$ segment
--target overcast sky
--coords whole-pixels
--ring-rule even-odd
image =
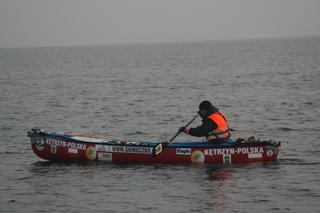
[[[0,0],[0,47],[35,46],[76,45],[126,43],[181,41],[188,41],[243,38],[256,38],[304,36],[311,36],[320,35],[320,0]]]

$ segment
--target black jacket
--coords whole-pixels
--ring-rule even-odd
[[[210,115],[219,111],[217,107],[212,106],[204,116],[201,116],[203,120],[202,119],[203,124],[195,128],[190,128],[189,133],[192,136],[201,137],[205,137],[209,135],[207,134],[217,128],[217,124],[212,120],[208,118]]]

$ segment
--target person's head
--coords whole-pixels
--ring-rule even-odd
[[[199,106],[199,113],[201,117],[204,117],[212,106],[212,105],[209,101],[205,100],[201,102]]]
[[[205,117],[208,113],[210,110],[210,112],[214,110],[215,108],[217,111],[217,108],[216,108],[212,105],[210,101],[205,100],[201,102],[199,106],[199,112],[198,112],[201,117]]]

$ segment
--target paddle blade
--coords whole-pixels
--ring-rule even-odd
[[[153,152],[152,153],[154,157],[159,155],[162,151],[162,145],[160,142],[158,145],[153,148]]]

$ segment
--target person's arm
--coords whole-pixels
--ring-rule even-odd
[[[206,121],[201,125],[195,128],[186,128],[186,134],[188,134],[192,136],[200,137],[207,136],[208,134],[208,133],[217,128],[217,124],[213,121],[210,119],[206,119]]]

